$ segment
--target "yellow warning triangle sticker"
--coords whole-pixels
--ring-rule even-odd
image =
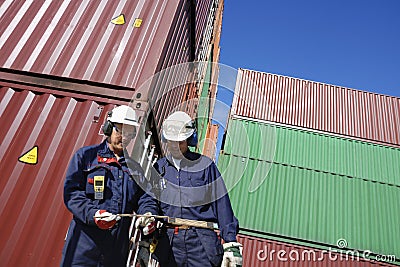
[[[29,164],[33,164],[31,165],[37,164],[38,160],[38,146],[35,146],[28,151],[18,158],[18,161],[24,163]]]
[[[120,15],[116,17],[111,20],[111,23],[118,25],[122,25],[125,24],[125,19],[123,14]]]

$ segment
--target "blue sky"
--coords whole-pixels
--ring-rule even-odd
[[[400,0],[289,0],[257,1],[253,0],[239,1],[226,0],[224,7],[221,42],[220,63],[236,68],[243,68],[278,74],[368,91],[400,97]],[[219,88],[217,99],[229,103],[233,93],[223,88]]]
[[[400,96],[400,0],[394,0],[309,0],[237,1],[227,0],[224,7],[220,62],[236,68],[246,68],[294,77],[396,96]]]

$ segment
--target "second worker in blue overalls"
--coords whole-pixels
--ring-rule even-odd
[[[164,122],[162,126],[162,141],[167,143],[167,151],[166,156],[155,163],[154,167],[159,176],[159,184],[160,192],[159,197],[162,214],[170,217],[218,223],[220,231],[220,235],[225,243],[222,247],[221,241],[216,232],[211,229],[192,227],[178,227],[166,229],[170,247],[163,246],[157,249],[165,250],[160,259],[161,266],[221,266],[222,260],[230,266],[241,266],[242,262],[241,251],[241,244],[237,243],[236,238],[239,227],[238,221],[234,215],[224,182],[214,162],[208,157],[192,152],[187,147],[197,145],[197,136],[194,123],[188,114],[178,111],[170,115]]]

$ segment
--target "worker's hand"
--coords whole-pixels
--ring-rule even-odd
[[[95,213],[94,220],[97,226],[101,229],[109,229],[113,227],[116,223],[117,221],[121,219],[121,217],[108,212],[105,210],[99,210]]]
[[[241,244],[237,242],[231,242],[223,244],[224,250],[223,261],[221,266],[226,267],[241,267],[242,265],[242,244]]]
[[[144,214],[146,216],[139,216],[137,219],[135,223],[136,228],[142,227],[143,228],[142,230],[144,235],[148,235],[155,231],[156,226],[155,222],[155,218],[151,216],[153,214],[150,212],[148,212]]]

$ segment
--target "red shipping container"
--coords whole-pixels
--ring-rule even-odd
[[[342,135],[351,138],[356,138],[398,147],[400,146],[400,98],[363,91],[295,78],[249,70],[239,69],[234,99],[231,112],[231,116],[247,117],[267,121]]]
[[[100,143],[103,138],[100,130],[108,110],[112,109],[114,105],[125,103],[121,101],[82,94],[69,93],[42,88],[12,85],[2,83],[0,89],[0,113],[1,121],[0,136],[1,140],[0,167],[3,179],[0,179],[0,215],[4,220],[0,229],[0,252],[1,266],[58,266],[61,258],[61,251],[68,225],[72,216],[63,205],[63,186],[66,170],[73,153],[82,146]],[[34,161],[19,160],[27,151],[34,151],[31,156]]]
[[[165,57],[176,59],[181,62],[188,62],[190,49],[179,49],[189,45],[190,39],[189,10],[196,7],[192,7],[190,1],[146,1],[142,0],[132,1],[121,0],[117,1],[104,0],[100,1],[38,1],[25,0],[21,1],[6,1],[2,6],[0,52],[1,50],[0,66],[4,68],[97,82],[127,87],[135,89],[159,69]],[[119,17],[120,24],[113,23],[113,19]]]
[[[110,96],[134,100],[139,109],[146,113],[153,109],[153,116],[157,122],[162,121],[171,110],[187,99],[187,95],[195,95],[198,88],[185,85],[193,81],[195,69],[188,68],[180,74],[172,71],[158,76],[161,80],[150,80],[155,74],[172,66],[179,64],[203,60],[207,61],[208,51],[214,33],[220,35],[219,31],[213,31],[213,23],[216,17],[221,17],[222,9],[216,7],[223,5],[219,0],[189,1],[180,0],[154,1],[137,0],[133,1],[122,0],[80,1],[41,1],[24,0],[20,1],[6,1],[1,5],[0,31],[1,35],[0,44],[0,75],[2,80],[26,82],[26,75],[62,81],[79,81],[83,84],[95,85],[99,88],[114,86],[116,90],[123,89]],[[185,82],[175,88],[176,80]],[[194,93],[184,94],[189,87]],[[190,113],[197,113],[196,109],[190,108]],[[29,83],[36,84],[34,79],[30,79]],[[79,91],[79,87],[70,89]],[[150,100],[152,106],[147,105]]]

